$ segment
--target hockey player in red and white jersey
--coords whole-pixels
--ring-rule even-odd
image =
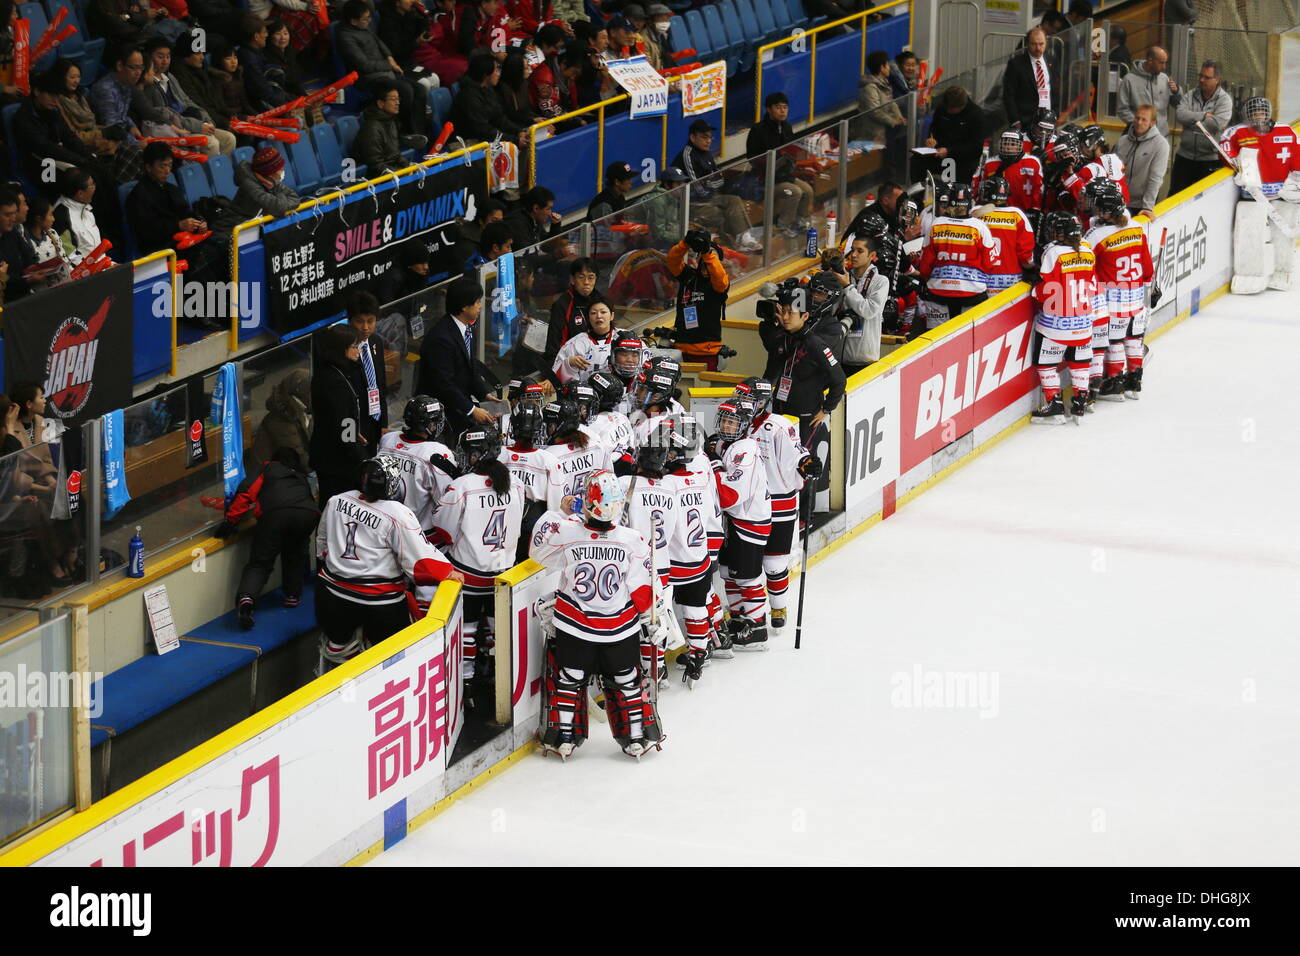
[[[638,758],[651,747],[660,749],[663,736],[654,707],[641,685],[639,645],[643,631],[654,633],[658,626],[652,622],[653,590],[650,546],[639,532],[618,524],[625,503],[621,481],[610,470],[594,472],[581,490],[583,515],[560,519],[548,512],[534,531],[530,553],[535,561],[559,571],[554,610],[554,638],[548,650],[545,679],[544,724],[541,740],[544,751],[566,758],[586,739],[587,683],[594,674],[603,680],[611,730],[625,753]]]
[[[766,650],[767,632],[767,599],[763,571],[763,554],[771,528],[771,503],[768,497],[767,478],[758,443],[749,434],[754,415],[754,405],[746,398],[733,397],[720,405],[717,411],[717,434],[705,442],[705,449],[712,461],[719,498],[727,526],[727,534],[720,560],[731,616],[727,623],[732,643],[741,649]]]
[[[1123,160],[1115,153],[1108,151],[1104,131],[1098,125],[1090,125],[1084,128],[1078,138],[1081,165],[1063,179],[1063,187],[1075,201],[1077,210],[1086,214],[1083,202],[1083,191],[1089,183],[1104,179],[1114,182],[1121,192],[1126,206],[1130,199]],[[1084,223],[1085,232],[1090,227],[1091,223]]]
[[[495,427],[465,431],[456,448],[457,463],[463,474],[453,481],[441,499],[435,518],[434,542],[446,548],[451,563],[463,577],[463,678],[468,682],[488,669],[478,664],[485,664],[494,631],[495,577],[514,565],[526,498],[523,488],[514,485],[509,468],[500,460],[501,438]]]
[[[558,463],[546,449],[538,446],[546,441],[542,407],[521,404],[510,417],[510,445],[501,451],[500,458],[512,474],[512,487],[517,487],[523,492],[526,502],[519,540],[516,547],[516,564],[526,559],[533,525],[547,508],[551,487],[560,483]]]
[[[1090,182],[1083,193],[1083,201],[1094,217],[1094,225],[1084,238],[1096,258],[1095,271],[1100,292],[1104,295],[1108,322],[1108,334],[1098,397],[1108,401],[1123,401],[1126,395],[1135,399],[1140,396],[1147,315],[1146,308],[1147,291],[1156,276],[1144,228],[1128,217],[1125,198],[1114,182],[1102,179]]]
[[[615,461],[623,457],[633,442],[633,431],[628,415],[618,410],[624,396],[624,388],[620,379],[609,370],[594,372],[586,382],[595,392],[596,410],[587,423],[587,431],[603,443]]]
[[[613,328],[614,318],[612,306],[600,293],[594,293],[588,307],[588,329],[573,336],[560,347],[553,364],[553,371],[560,382],[585,381],[594,371],[609,367],[611,351],[615,341],[624,334]]]
[[[642,339],[630,332],[624,332],[615,337],[610,356],[610,370],[623,384],[624,394],[616,410],[630,417],[636,409],[635,400],[635,385],[650,354]]]
[[[1031,267],[1034,253],[1034,233],[1027,214],[1020,208],[1009,204],[1009,185],[1005,179],[995,175],[986,179],[981,187],[980,196],[981,208],[976,212],[988,228],[994,240],[994,246],[990,252],[985,277],[989,293],[994,293],[1010,287],[1020,281],[1024,272]]]
[[[635,393],[636,410],[630,416],[633,432],[632,446],[638,447],[645,442],[655,427],[666,417],[683,413],[685,409],[678,400],[676,386],[680,380],[681,364],[669,358],[657,357],[649,360],[637,381]]]
[[[695,442],[681,429],[679,421],[674,420],[668,432],[664,463],[667,479],[674,483],[677,494],[677,507],[681,517],[669,542],[671,565],[670,577],[675,601],[681,608],[686,631],[687,651],[678,657],[678,664],[686,669],[682,679],[690,688],[699,680],[708,657],[711,632],[709,600],[715,598],[712,587],[714,561],[710,554],[707,530],[709,513],[716,508],[716,486],[711,466],[702,471],[691,468],[696,451]]]
[[[986,300],[987,288],[985,276],[994,242],[988,227],[981,221],[971,216],[972,206],[970,187],[963,183],[942,183],[936,196],[935,206],[937,214],[925,239],[918,268],[926,289],[922,295],[927,321],[916,323],[913,328],[914,336],[941,325],[949,319]]]
[[[1041,209],[1043,184],[1043,168],[1041,159],[1031,151],[1032,147],[1027,139],[1013,129],[1000,134],[998,142],[998,158],[989,160],[977,174],[974,188],[982,191],[984,183],[996,176],[1003,178],[1009,186],[1008,204],[1023,211],[1035,211]]]
[[[453,451],[435,438],[443,431],[445,416],[442,404],[436,399],[423,395],[416,395],[409,400],[404,410],[402,430],[388,432],[381,436],[379,446],[382,457],[393,460],[400,476],[402,500],[416,515],[426,533],[432,529],[438,502],[456,474]]]
[[[1073,392],[1071,411],[1076,423],[1086,410],[1096,293],[1095,260],[1091,249],[1083,242],[1079,220],[1071,214],[1059,210],[1044,215],[1042,229],[1046,242],[1039,265],[1039,278],[1032,291],[1037,307],[1032,348],[1045,403],[1031,414],[1031,422],[1043,424],[1063,424],[1067,419],[1061,397],[1059,366],[1064,362],[1068,365]]]
[[[1237,166],[1236,184],[1242,189],[1234,223],[1234,275],[1231,286],[1232,294],[1255,294],[1267,288],[1287,291],[1292,287],[1295,258],[1295,240],[1300,222],[1300,138],[1290,126],[1274,123],[1272,103],[1264,97],[1251,97],[1243,109],[1244,123],[1227,130],[1221,139],[1220,147]]]
[[[570,399],[562,399],[543,408],[551,443],[546,449],[555,461],[556,466],[547,496],[547,507],[551,510],[560,510],[563,497],[581,494],[590,476],[600,470],[613,470],[613,463],[608,450],[603,443],[591,437],[584,429],[585,418],[576,402]]]
[[[680,413],[668,419],[675,433],[682,437],[690,451],[683,470],[706,478],[708,493],[703,514],[706,544],[712,568],[717,568],[719,556],[725,541],[725,526],[711,459],[703,450],[703,437],[697,417],[689,413]],[[711,575],[705,599],[717,656],[727,658],[734,656],[730,636],[724,626],[724,606],[720,596],[714,588]],[[677,663],[685,664],[680,657]]]
[[[433,586],[444,580],[461,580],[460,574],[426,539],[414,513],[397,499],[400,493],[395,467],[379,458],[371,458],[361,465],[359,489],[332,496],[325,504],[315,537],[320,579],[315,601],[317,622],[323,633],[320,644],[320,673],[335,666],[401,630],[410,623],[407,599],[408,586]]]

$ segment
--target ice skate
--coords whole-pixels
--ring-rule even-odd
[[[1124,402],[1125,377],[1122,373],[1107,378],[1102,382],[1099,394],[1100,400],[1111,402]]]
[[[728,623],[731,628],[731,639],[736,649],[746,651],[768,651],[766,624],[759,624],[740,618],[732,618]]]
[[[1076,393],[1071,400],[1071,415],[1075,425],[1079,424],[1082,417],[1088,410],[1088,398],[1086,393]]]
[[[1124,395],[1127,400],[1139,400],[1141,391],[1143,369],[1140,368],[1127,372],[1124,378]]]
[[[1064,406],[1061,399],[1057,398],[1045,403],[1031,413],[1031,420],[1032,424],[1056,425],[1065,424],[1067,419]]]

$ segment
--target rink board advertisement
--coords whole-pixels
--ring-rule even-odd
[[[1157,219],[1147,227],[1148,241],[1153,258],[1158,255],[1161,236],[1165,234],[1165,244],[1158,271],[1162,297],[1159,305],[1149,318],[1148,333],[1182,313],[1199,309],[1199,298],[1230,281],[1232,274],[1232,230],[1239,193],[1230,176],[1226,176],[1201,192],[1178,205],[1157,207]]]
[[[544,632],[540,606],[554,596],[559,572],[549,569],[536,572],[514,585],[499,585],[509,590],[511,655],[510,668],[510,704],[513,726],[535,728],[539,717],[543,668]]]
[[[31,862],[43,866],[277,866],[342,863],[386,836],[397,810],[404,836],[406,820],[424,807],[408,805],[408,796],[433,793],[426,805],[443,796],[440,784],[462,725],[461,662],[461,602],[457,597],[445,623],[429,617],[391,639],[397,647],[385,658],[375,655],[369,667],[306,705],[293,710],[295,694],[264,712],[289,711],[248,739],[221,752],[171,782],[159,779],[153,792]],[[53,842],[62,828],[79,823],[76,817],[48,833]],[[178,760],[202,760],[201,750]],[[147,776],[138,785],[146,789],[152,781]],[[118,793],[127,799],[134,785]],[[151,777],[167,774],[166,766]]]

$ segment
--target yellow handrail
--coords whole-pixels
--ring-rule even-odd
[[[915,14],[914,0],[890,0],[890,1],[840,19],[816,26],[809,30],[799,32],[763,45],[758,48],[756,57],[755,108],[755,124],[763,119],[763,57],[766,52],[794,42],[805,37],[811,37],[811,51],[809,105],[809,122],[814,117],[816,74],[816,53],[817,35],[825,31],[837,28],[856,21],[862,21],[862,51],[861,58],[864,70],[866,57],[866,17],[905,4],[909,6],[909,48],[911,44],[912,20]]]
[[[529,188],[536,187],[536,148],[538,131],[559,123],[588,114],[594,111],[598,113],[598,135],[597,182],[599,183],[603,176],[599,150],[603,150],[603,124],[605,107],[630,99],[629,94],[621,94],[534,124],[528,128],[529,154]],[[603,187],[597,185],[597,192]]]

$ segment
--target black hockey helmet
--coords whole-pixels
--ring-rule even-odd
[[[1008,204],[1010,196],[1010,185],[1003,176],[995,175],[989,177],[982,182],[980,188],[980,203],[985,204],[991,204],[998,207],[1003,207]]]
[[[1043,150],[1055,129],[1058,118],[1056,111],[1046,107],[1039,107],[1036,112],[1030,131],[1030,138],[1035,147]]]
[[[623,381],[625,388],[629,387],[640,373],[644,359],[645,349],[644,343],[638,336],[627,334],[615,338],[611,349],[610,366],[615,375]]]
[[[672,416],[670,420],[674,433],[683,439],[689,451],[687,457],[692,457],[699,452],[701,441],[700,428],[698,418],[692,413],[682,413]]]
[[[556,441],[558,436],[566,436],[578,431],[583,422],[577,404],[571,400],[563,399],[548,405],[543,409],[544,418],[548,440],[552,442]]]
[[[671,424],[661,422],[652,429],[638,448],[636,454],[636,466],[638,470],[662,474],[666,469],[666,460],[672,432]]]
[[[1083,131],[1083,127],[1073,122],[1067,122],[1059,127],[1057,131],[1058,135],[1062,133],[1066,133],[1078,140]]]
[[[463,473],[470,471],[481,461],[498,459],[502,448],[501,434],[493,425],[488,427],[469,429],[462,434],[456,448],[457,465]]]
[[[368,459],[361,463],[358,488],[364,497],[373,500],[395,500],[401,497],[401,481],[394,461],[381,456]]]
[[[1271,101],[1262,96],[1256,96],[1248,99],[1244,105],[1242,114],[1246,124],[1257,132],[1264,134],[1271,132],[1275,125]]]
[[[1122,191],[1118,184],[1108,178],[1098,178],[1090,181],[1085,185],[1083,192],[1083,205],[1085,210],[1091,211],[1104,219],[1109,220],[1126,211],[1126,207]]]
[[[1080,156],[1078,140],[1075,135],[1062,129],[1049,143],[1046,152],[1048,161],[1052,163],[1076,162]]]
[[[1043,218],[1042,229],[1048,241],[1074,246],[1082,240],[1082,227],[1077,217],[1066,211],[1057,210],[1046,213]]]
[[[578,411],[580,421],[584,423],[590,419],[597,409],[597,399],[595,391],[591,386],[584,382],[570,381],[561,388],[560,395],[561,400],[568,400],[574,403]]]
[[[749,432],[754,416],[753,402],[744,396],[732,398],[722,403],[717,409],[716,420],[718,435],[723,442],[730,443],[745,437]]]
[[[642,408],[665,405],[673,397],[675,388],[680,376],[680,364],[674,361],[656,357],[647,363],[638,382],[637,389],[638,405]]]
[[[445,410],[441,402],[432,397],[423,394],[413,396],[406,404],[403,414],[403,424],[406,431],[425,435],[433,440],[442,432],[445,422]]]
[[[1020,133],[1014,130],[1008,130],[999,135],[997,146],[997,153],[1000,160],[1005,163],[1012,163],[1018,161],[1024,154],[1024,139]]]
[[[823,270],[814,274],[808,282],[810,322],[835,312],[843,296],[843,289],[835,274],[829,271]]]
[[[1093,124],[1084,127],[1077,137],[1081,151],[1083,156],[1090,158],[1094,157],[1098,148],[1104,149],[1106,145],[1105,133],[1100,126]]]
[[[970,214],[972,203],[971,188],[968,184],[960,182],[944,183],[936,195],[936,211],[941,215],[956,218],[967,218]]]
[[[668,435],[667,445],[665,449],[664,470],[671,471],[679,465],[686,465],[690,462],[697,452],[695,445],[679,428],[673,428]]]
[[[602,370],[594,373],[588,378],[587,384],[594,391],[596,398],[596,407],[598,411],[611,411],[617,407],[624,395],[625,389],[623,382],[618,376],[609,371]]]
[[[773,395],[773,386],[770,380],[756,376],[752,376],[735,385],[734,395],[747,397],[754,403],[756,416],[762,415],[770,405]]]
[[[865,216],[859,228],[855,234],[856,238],[882,238],[890,232],[891,228],[888,222],[880,213],[873,212]]]
[[[546,441],[545,424],[542,409],[534,405],[520,405],[510,416],[508,425],[511,443],[523,447],[534,447]]]

